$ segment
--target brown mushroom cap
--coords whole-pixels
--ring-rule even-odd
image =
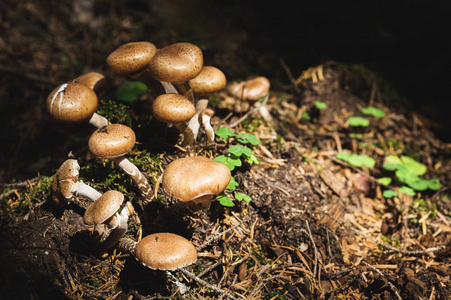
[[[220,193],[226,188],[230,181],[231,173],[227,166],[221,163],[216,162],[206,157],[185,157],[171,162],[165,169],[163,177],[163,190],[166,196],[175,198],[182,201],[200,200],[198,199],[208,200]]]
[[[93,90],[96,94],[98,94],[106,90],[108,85],[107,80],[103,74],[96,72],[89,72],[74,78],[73,82],[82,84],[88,87]]]
[[[270,83],[266,77],[260,76],[246,81],[238,82],[231,83],[227,88],[227,90],[230,94],[235,96],[240,99],[245,100],[255,101],[265,96],[269,93]]]
[[[73,196],[73,192],[79,177],[79,171],[80,167],[76,159],[69,159],[64,162],[60,166],[55,175],[52,184],[52,198],[57,205],[63,206],[68,204],[70,200]]]
[[[135,252],[135,257],[146,266],[153,269],[164,270],[170,270],[180,268],[194,263],[197,259],[197,252],[193,244],[188,240],[178,235],[170,233],[155,233],[145,237],[137,244]]]
[[[98,104],[97,96],[93,90],[82,84],[70,82],[59,85],[48,96],[46,100],[46,107],[48,111],[54,119],[65,122],[81,122],[89,120],[95,112]]]
[[[98,129],[91,135],[88,144],[90,150],[96,157],[103,158],[115,158],[124,155],[130,151],[133,147],[136,141],[136,137],[134,131],[130,127],[120,124],[111,124]]]
[[[105,222],[117,212],[124,200],[124,195],[120,192],[113,190],[111,190],[106,192],[86,209],[84,216],[84,222],[88,225],[94,225]]]
[[[204,66],[199,74],[194,78],[189,81],[189,84],[195,94],[203,96],[203,95],[207,95],[213,93],[222,89],[226,86],[226,78],[223,72],[219,69],[215,67],[211,66]]]
[[[157,51],[157,49],[155,45],[149,42],[141,41],[143,42],[131,42],[123,45],[118,48],[109,55],[106,60],[107,70],[110,75],[114,77],[124,77],[131,76],[146,70],[151,60]]]
[[[179,94],[162,94],[156,98],[153,102],[152,107],[152,113],[154,117],[161,121],[168,123],[175,124],[188,121],[190,119],[195,115],[196,111],[194,104],[189,100],[185,97]]]
[[[195,77],[201,72],[203,64],[203,55],[200,48],[190,43],[176,43],[158,50],[154,57],[152,59],[148,69],[152,77],[159,81],[168,82],[179,84],[186,82]]]

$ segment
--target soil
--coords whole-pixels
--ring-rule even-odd
[[[62,209],[52,203],[48,189],[41,193],[32,192],[70,155],[76,157],[82,167],[93,161],[86,144],[93,127],[87,124],[64,128],[54,125],[45,111],[45,98],[55,86],[88,71],[104,72],[103,62],[108,53],[127,41],[144,39],[142,31],[148,30],[146,39],[160,46],[177,42],[181,35],[179,31],[155,30],[155,20],[148,20],[140,10],[148,7],[138,1],[133,7],[99,1],[92,15],[80,14],[70,17],[78,2],[62,1],[57,5],[18,1],[2,14],[1,67],[0,89],[4,99],[1,103],[3,156],[1,160],[2,198],[2,229],[0,233],[0,298],[5,299],[216,299],[233,295],[245,299],[451,299],[450,267],[451,205],[447,186],[451,181],[450,145],[436,137],[432,131],[436,123],[418,113],[407,109],[373,72],[334,61],[326,61],[305,71],[297,82],[289,66],[284,67],[286,82],[276,76],[271,78],[271,93],[266,105],[271,118],[263,121],[257,111],[233,129],[252,133],[263,142],[253,149],[260,164],[246,164],[233,171],[239,191],[251,197],[250,203],[235,201],[235,207],[224,207],[215,200],[208,209],[181,217],[170,208],[176,205],[170,201],[152,203],[142,211],[137,200],[134,204],[138,213],[131,220],[133,227],[126,236],[135,239],[156,232],[172,232],[186,237],[198,246],[211,241],[199,251],[198,262],[187,268],[227,294],[222,295],[178,272],[173,272],[175,277],[144,267],[129,254],[114,248],[104,255],[96,251],[92,229],[83,222],[83,213],[89,201],[82,199]],[[375,179],[393,175],[382,168],[384,157],[389,154],[411,156],[427,166],[426,178],[438,178],[446,187],[439,191],[422,191],[413,196],[402,194],[390,199],[383,196],[383,187]],[[173,145],[164,131],[151,129],[149,95],[143,95],[139,100],[130,104],[130,116],[136,129],[139,150],[160,151],[161,165],[148,178],[158,178],[169,162],[188,153]],[[220,67],[231,81],[254,76],[255,62],[265,57],[251,48],[239,50],[228,44],[227,52],[213,53],[226,44],[211,46],[212,38],[201,43],[207,63]],[[246,112],[245,104],[222,90],[215,94],[213,128],[228,127]],[[367,127],[354,128],[345,122],[350,115],[362,115],[361,107],[374,106],[384,111],[386,116],[382,118],[368,117],[372,123]],[[377,161],[374,168],[356,167],[337,159],[335,155],[342,150],[369,155]],[[216,143],[206,148],[200,144],[191,150],[192,154],[214,157],[227,152],[223,144]],[[110,78],[110,86],[103,99],[114,99],[114,92],[124,81],[120,79]],[[243,32],[230,31],[230,42],[240,44]],[[8,208],[25,204],[28,208],[15,215]],[[426,200],[428,210],[422,210],[416,199]],[[325,102],[327,109],[316,109],[315,101]],[[185,295],[174,277],[189,288]],[[165,19],[167,28],[181,28]],[[360,134],[360,138],[350,137],[349,133]],[[312,119],[301,118],[307,112]]]

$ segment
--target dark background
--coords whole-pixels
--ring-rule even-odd
[[[0,177],[4,182],[14,178],[34,176],[49,162],[54,154],[65,155],[72,145],[61,146],[57,143],[67,143],[67,136],[60,136],[47,126],[44,104],[48,93],[59,84],[89,71],[105,72],[105,60],[109,53],[126,42],[143,40],[152,42],[160,48],[172,43],[184,41],[194,43],[203,49],[205,65],[215,65],[223,70],[229,81],[260,75],[268,76],[274,91],[292,92],[291,85],[282,61],[287,65],[295,78],[310,67],[332,60],[342,63],[360,65],[375,72],[397,91],[392,100],[431,119],[434,132],[444,141],[451,141],[449,132],[451,127],[449,92],[450,46],[450,4],[445,1],[277,1],[265,2],[261,1],[153,0],[121,1],[91,0],[34,1],[0,0],[0,145]]]

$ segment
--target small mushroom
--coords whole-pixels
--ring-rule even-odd
[[[156,98],[153,102],[152,107],[152,113],[154,117],[163,122],[165,122],[176,127],[181,132],[182,136],[181,140],[186,142],[187,139],[192,142],[194,138],[191,131],[186,131],[187,123],[195,114],[195,108],[194,104],[185,97],[179,94],[162,94]]]
[[[214,142],[215,136],[214,130],[211,125],[210,123],[212,116],[213,118],[214,113],[213,109],[209,108],[205,108],[207,109],[202,110],[199,115],[199,123],[203,125],[202,126],[206,134],[206,144]]]
[[[46,107],[53,119],[61,122],[72,123],[78,123],[86,121],[99,128],[109,123],[105,118],[97,114],[95,111],[97,109],[98,101],[97,97],[94,91],[85,85],[79,83],[69,82],[60,85],[53,90],[46,99]]]
[[[149,66],[149,71],[152,77],[160,82],[164,85],[167,83],[172,83],[182,95],[186,96],[189,100],[194,101],[192,90],[187,82],[196,77],[201,72],[203,64],[203,55],[200,48],[190,43],[176,43],[159,49],[152,59]]]
[[[265,105],[269,97],[270,81],[266,77],[260,76],[246,81],[234,82],[228,85],[227,89],[228,93],[242,100],[246,100],[255,108],[250,110],[242,117],[236,122],[230,125],[230,127],[233,127],[246,118],[255,110],[258,110],[261,115],[265,121],[270,122],[273,120],[270,114]],[[265,98],[263,103],[257,102],[261,98]]]
[[[97,200],[102,194],[93,188],[83,182],[78,180],[80,167],[76,159],[69,159],[61,164],[54,177],[51,190],[53,200],[57,205],[62,206],[66,205],[73,200],[74,196],[81,196],[93,201]]]
[[[107,90],[108,84],[107,80],[103,74],[96,72],[89,72],[75,78],[72,82],[82,84],[88,87],[94,91],[97,95],[101,94]]]
[[[135,254],[135,258],[141,262],[144,265],[152,269],[161,270],[172,270],[184,267],[194,263],[197,259],[197,253],[196,249],[192,243],[184,237],[171,233],[155,233],[145,237],[136,245]]]
[[[111,124],[96,130],[90,137],[88,144],[90,150],[96,157],[104,159],[112,159],[118,166],[124,170],[137,185],[144,198],[143,202],[150,202],[153,198],[152,189],[147,179],[137,167],[124,156],[126,154],[132,149],[136,141],[136,137],[134,132],[130,127],[119,124]]]
[[[162,183],[163,191],[167,197],[172,197],[184,202],[191,201],[195,204],[199,205],[203,208],[208,207],[214,196],[222,192],[226,188],[230,181],[231,177],[231,172],[225,165],[214,161],[205,157],[184,157],[176,160],[170,163],[166,168],[163,175]]]
[[[259,99],[269,94],[270,82],[266,77],[260,76],[246,81],[236,82],[230,83],[226,90],[232,95],[242,100],[247,100],[253,103]]]
[[[215,92],[222,90],[226,85],[226,78],[223,72],[219,69],[215,67],[211,66],[203,66],[201,72],[193,79],[189,80],[189,84],[193,90],[194,94],[200,97],[209,97],[209,95]]]
[[[130,215],[134,213],[133,207],[128,201],[126,205],[119,214],[118,212],[124,200],[124,195],[120,192],[114,190],[110,190],[105,193],[87,208],[84,215],[84,222],[88,225],[94,225],[101,236],[100,243],[102,243],[102,250],[107,250],[116,244],[124,235],[127,230],[128,226],[127,222]]]

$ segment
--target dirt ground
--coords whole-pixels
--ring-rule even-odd
[[[94,164],[87,146],[87,140],[93,128],[87,124],[64,128],[56,127],[51,121],[44,107],[45,98],[56,85],[89,71],[105,73],[104,60],[111,51],[127,41],[147,39],[160,47],[179,41],[181,26],[172,19],[148,19],[145,13],[146,3],[137,1],[133,6],[98,1],[91,14],[87,13],[79,2],[63,1],[58,4],[13,1],[2,9],[1,63],[1,78],[2,154],[0,176],[2,180],[0,248],[0,299],[220,299],[230,297],[245,299],[451,299],[450,267],[451,206],[449,188],[451,177],[450,145],[437,138],[431,130],[436,128],[436,122],[406,108],[384,81],[369,69],[328,61],[300,72],[281,62],[286,81],[272,76],[270,97],[265,105],[271,117],[265,121],[257,111],[232,129],[253,134],[262,141],[253,150],[260,164],[245,164],[231,173],[239,184],[237,190],[251,197],[250,203],[235,201],[235,207],[224,207],[216,201],[206,210],[182,217],[173,214],[171,201],[155,202],[142,211],[135,200],[137,215],[133,216],[127,236],[136,240],[154,232],[171,232],[184,236],[199,247],[198,261],[187,269],[223,292],[219,292],[176,271],[170,276],[144,267],[130,255],[113,248],[102,257],[92,248],[93,233],[83,220],[87,199],[61,209],[52,203],[48,188],[42,188],[69,154],[78,158],[85,181],[95,184],[107,179],[101,163]],[[223,26],[228,42],[212,38],[210,30],[198,29],[199,36],[191,39],[203,49],[205,62],[219,67],[231,81],[255,76],[256,65],[266,60],[252,49],[236,49],[245,40],[245,33]],[[399,189],[399,181],[384,187],[375,179],[394,175],[382,168],[386,155],[407,155],[427,166],[426,179],[438,178],[444,187],[438,190],[417,191],[414,196],[403,194],[392,198],[384,197],[383,189]],[[154,152],[162,162],[146,174],[152,180],[158,178],[169,162],[188,153],[169,142],[156,146],[164,137],[149,125],[149,95],[143,95],[138,101],[128,104],[127,113],[137,134],[137,154],[144,151]],[[221,90],[212,104],[216,112],[212,122],[213,128],[229,127],[243,115],[243,102]],[[351,116],[363,116],[361,108],[375,106],[386,114],[383,118],[370,117],[369,127],[353,127],[345,122]],[[341,151],[370,155],[376,162],[374,167],[356,167],[335,157]],[[190,154],[212,157],[227,153],[224,145],[219,142],[206,148],[199,144]],[[124,80],[109,78],[110,86],[103,99],[112,99]],[[154,12],[165,13],[164,6],[153,7]],[[87,164],[99,167],[99,171],[86,169]],[[317,109],[317,102],[325,103],[327,108]],[[131,184],[128,192],[139,197]],[[167,20],[161,30],[160,20]]]

